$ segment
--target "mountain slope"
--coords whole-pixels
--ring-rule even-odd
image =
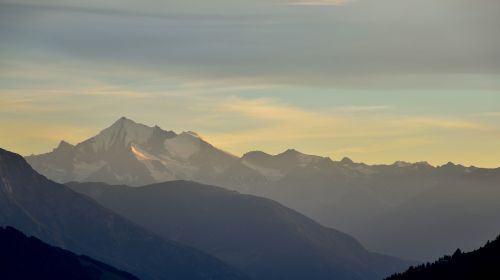
[[[78,280],[103,280],[107,279],[124,280],[135,280],[139,279],[130,274],[119,270],[85,256],[78,256],[71,252],[48,245],[34,237],[28,237],[14,228],[9,227],[5,228],[0,227],[0,279],[10,280],[21,279],[55,279]]]
[[[100,183],[73,183],[67,184],[74,190],[88,195],[103,205],[160,235],[201,249],[244,271],[255,279],[379,279],[404,267],[407,263],[393,258],[368,252],[354,238],[335,230],[323,227],[310,219],[271,200],[226,190],[221,188],[184,181],[175,181],[141,187],[111,186]]]
[[[465,250],[471,250],[478,247],[500,231],[500,172],[496,170],[486,170],[478,169],[465,174],[451,181],[440,183],[431,189],[374,217],[365,225],[374,229],[362,236],[380,249],[395,255],[404,255],[411,251],[413,255],[424,260],[434,259],[445,253],[452,253],[453,248],[461,248]]]
[[[494,234],[500,232],[500,169],[486,169],[456,165],[451,163],[436,168],[426,163],[412,163],[397,162],[391,165],[370,165],[355,163],[347,159],[340,161],[333,161],[326,158],[312,161],[308,164],[301,166],[291,158],[285,163],[275,164],[282,155],[260,155],[259,159],[246,155],[243,158],[246,164],[256,170],[264,170],[268,174],[280,176],[268,176],[269,181],[253,180],[252,187],[246,181],[244,188],[254,194],[272,199],[315,219],[322,224],[348,232],[359,240],[371,250],[407,259],[430,260],[459,247],[469,250],[476,248]],[[233,173],[232,177],[221,178],[217,184],[223,187],[238,189],[238,180],[232,180],[238,175]],[[302,154],[299,158],[308,157]]]
[[[177,243],[161,239],[101,206],[87,197],[77,193],[65,186],[53,182],[38,174],[18,155],[0,149],[0,225],[10,225],[53,245],[81,254],[87,255],[133,273],[141,278],[150,279],[240,279],[239,274],[216,259],[198,251]]]
[[[429,263],[416,267],[411,267],[405,272],[395,274],[385,280],[439,280],[443,279],[466,280],[489,280],[500,279],[500,237],[493,242],[489,242],[483,247],[472,252],[464,253],[458,250],[451,256],[446,256],[433,263]]]

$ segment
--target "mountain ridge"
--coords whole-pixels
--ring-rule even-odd
[[[124,280],[138,280],[138,278],[126,272],[122,271],[84,255],[77,255],[69,251],[58,248],[47,244],[35,237],[28,237],[18,230],[8,226],[4,228],[0,226],[0,278],[5,279],[56,279],[79,280],[103,280],[107,279]]]
[[[126,270],[145,279],[188,279],[197,280],[218,278],[230,280],[247,279],[240,272],[215,258],[195,249],[170,240],[163,239],[149,232],[126,219],[103,207],[88,197],[77,193],[66,186],[51,181],[35,172],[25,160],[19,155],[0,149],[0,225],[8,225],[17,228],[27,234],[35,236],[51,245],[67,249],[79,254],[84,254]]]
[[[287,208],[274,201],[221,188],[187,181],[172,181],[139,187],[112,186],[101,183],[71,183],[67,185],[76,191],[88,195],[106,207],[115,211],[147,229],[160,235],[203,250],[240,269],[255,279],[320,279],[378,279],[405,267],[409,262],[367,251],[360,243],[348,234],[324,227],[295,211]]]

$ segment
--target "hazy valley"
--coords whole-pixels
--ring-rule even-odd
[[[452,163],[436,167],[424,162],[418,163],[397,162],[391,165],[370,165],[354,162],[346,158],[336,161],[326,157],[307,155],[291,149],[277,155],[270,155],[263,152],[249,152],[239,158],[217,148],[191,131],[179,134],[156,127],[149,127],[125,118],[121,118],[96,136],[74,146],[64,142],[50,153],[27,157],[28,162],[40,173],[58,182],[99,182],[137,186],[165,181],[186,180],[219,186],[240,192],[273,199],[288,207],[305,214],[320,223],[352,234],[370,249],[406,259],[427,261],[452,252],[459,247],[470,251],[500,233],[500,225],[490,221],[500,219],[500,205],[497,200],[500,195],[500,169],[486,169],[456,165]]]

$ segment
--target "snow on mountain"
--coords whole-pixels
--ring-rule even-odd
[[[162,181],[170,181],[176,179],[174,175],[165,167],[168,163],[155,156],[143,150],[138,146],[131,144],[131,151],[135,156],[137,160],[144,164],[149,171],[151,176],[157,181],[161,182]]]
[[[124,117],[122,117],[110,127],[102,131],[96,136],[89,140],[90,143],[94,152],[102,152],[107,151],[115,145],[121,145],[124,147],[132,143],[144,146],[151,137],[153,133],[153,129],[145,125],[136,123]]]
[[[187,159],[194,154],[200,150],[201,146],[201,139],[198,135],[191,132],[184,132],[171,139],[167,139],[164,143],[165,149],[169,151],[173,156],[178,157],[182,159]]]
[[[150,183],[182,179],[199,180],[206,178],[213,178],[228,167],[237,158],[210,145],[194,132],[184,132],[177,134],[172,131],[166,131],[157,126],[151,127],[137,123],[129,119],[122,117],[110,126],[94,136],[74,146],[63,141],[59,146],[50,153],[32,156],[26,158],[33,167],[48,177],[58,182],[79,181],[101,181],[114,184],[127,184],[136,186]]]

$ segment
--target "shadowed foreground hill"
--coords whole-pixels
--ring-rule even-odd
[[[271,200],[250,195],[244,195],[217,187],[185,181],[174,181],[141,187],[111,186],[101,183],[75,183],[67,184],[74,190],[88,195],[106,207],[126,217],[149,230],[162,236],[203,250],[240,269],[255,279],[264,280],[286,279],[291,280],[313,279],[317,280],[328,279],[381,279],[394,272],[408,267],[408,263],[395,258],[369,252],[352,237],[336,230],[324,227],[301,214],[285,207]]]
[[[241,279],[240,273],[213,257],[192,248],[156,236],[107,209],[85,196],[74,192],[66,186],[55,183],[36,173],[21,156],[0,149],[0,226],[13,226],[26,234],[34,236],[52,245],[73,251],[78,254],[84,254],[134,274],[144,279],[181,279],[185,280],[220,279]]]
[[[459,249],[451,256],[446,256],[431,264],[427,264],[416,267],[411,267],[407,272],[395,274],[385,280],[441,280],[445,279],[464,280],[493,280],[500,279],[500,236],[495,241],[489,242],[483,247],[475,251],[463,254]]]
[[[34,237],[28,237],[19,231],[11,227],[0,228],[0,279],[6,280],[39,279],[91,280],[139,280],[136,277],[126,272],[121,271],[83,255],[79,256],[69,251],[54,247],[47,244]]]

